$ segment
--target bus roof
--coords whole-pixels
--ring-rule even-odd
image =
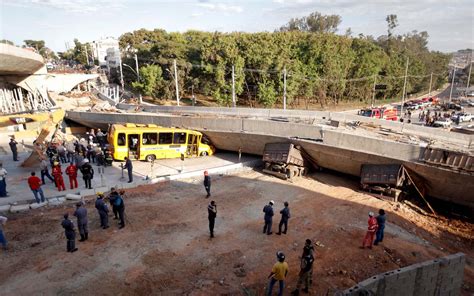
[[[194,133],[201,134],[200,132],[192,130],[180,128],[159,126],[154,124],[141,124],[128,123],[124,124],[112,124],[111,129],[117,132],[119,131],[138,132],[150,131],[163,132],[192,132]]]

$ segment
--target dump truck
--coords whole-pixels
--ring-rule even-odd
[[[399,196],[401,192],[400,188],[404,185],[406,178],[406,174],[404,169],[401,164],[388,164],[384,165],[376,164],[363,164],[361,167],[361,188],[370,192],[374,191],[392,197],[397,201]]]
[[[264,172],[285,180],[294,178],[295,177],[305,175],[307,171],[305,160],[303,156],[303,152],[300,147],[290,143],[267,143],[264,148],[263,159],[265,167],[263,171]]]

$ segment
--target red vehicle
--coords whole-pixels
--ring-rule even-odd
[[[396,121],[398,120],[397,111],[397,110],[393,108],[379,107],[374,107],[376,108],[371,108],[363,109],[358,112],[359,115],[367,117],[371,117],[381,119]]]

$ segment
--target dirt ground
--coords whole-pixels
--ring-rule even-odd
[[[66,244],[60,224],[64,212],[74,210],[72,205],[33,211],[27,214],[10,215],[5,231],[11,250],[0,254],[0,290],[2,295],[262,295],[268,282],[267,277],[276,259],[275,254],[279,249],[285,252],[290,269],[286,290],[286,295],[295,288],[299,266],[299,259],[305,239],[310,238],[317,244],[311,295],[323,295],[347,288],[372,275],[456,252],[465,252],[468,258],[462,293],[469,296],[474,290],[473,247],[473,225],[465,222],[420,216],[406,206],[398,206],[358,191],[356,181],[328,173],[319,173],[296,180],[292,183],[251,171],[231,176],[213,177],[212,198],[217,204],[216,237],[210,240],[207,221],[207,199],[200,179],[145,186],[129,190],[125,201],[128,226],[119,231],[114,220],[110,220],[112,227],[106,230],[100,229],[97,213],[93,205],[93,196],[88,201],[90,236],[88,242],[75,242],[80,251],[71,254],[66,252]],[[359,248],[365,233],[368,210],[376,211],[382,207],[389,213],[384,243],[371,250]],[[289,201],[292,217],[289,222],[289,233],[281,236],[262,234],[263,220],[262,208],[272,199],[276,201],[274,227],[278,224],[283,201]]]

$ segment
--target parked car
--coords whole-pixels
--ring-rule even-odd
[[[450,128],[452,124],[452,123],[451,119],[447,118],[439,118],[438,120],[433,123],[433,127],[437,127]]]
[[[472,114],[468,113],[458,113],[457,115],[459,118],[459,122],[468,122],[472,121]]]

